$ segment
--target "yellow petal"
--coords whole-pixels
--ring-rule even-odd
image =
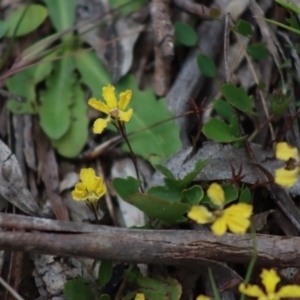
[[[259,286],[255,285],[241,283],[239,286],[239,292],[248,296],[253,297],[261,297],[265,296],[265,294],[261,289]]]
[[[243,203],[240,203],[232,205],[231,206],[224,210],[223,215],[224,220],[227,225],[227,226],[232,233],[239,234],[245,234],[251,223],[249,219],[252,213],[253,208],[252,205],[247,204]]]
[[[220,207],[222,207],[224,204],[225,198],[225,194],[223,189],[222,186],[217,183],[212,183],[207,190],[207,194],[208,196],[212,202],[214,204]]]
[[[288,161],[290,159],[295,159],[298,163],[299,159],[299,153],[297,148],[292,146],[285,142],[281,142],[276,144],[276,151],[275,149],[276,154],[276,158],[284,161]]]
[[[212,232],[216,235],[219,236],[221,236],[225,234],[227,230],[227,226],[226,221],[223,216],[217,219],[216,220],[211,227]]]
[[[115,87],[111,85],[109,85],[107,86],[102,88],[102,95],[105,101],[106,101],[109,108],[111,110],[115,108],[117,108],[117,100],[115,94]]]
[[[98,177],[95,177],[94,180],[94,192],[97,196],[99,198],[103,196],[105,194],[107,190],[102,178]]]
[[[251,223],[249,219],[240,218],[236,217],[228,217],[226,221],[228,227],[231,232],[237,234],[245,234],[248,229],[249,228]]]
[[[101,134],[105,128],[106,128],[109,121],[110,121],[110,117],[106,119],[104,119],[98,118],[94,123],[93,128],[93,132],[97,134]]]
[[[212,213],[204,206],[194,205],[196,206],[192,206],[190,211],[188,213],[188,217],[193,220],[200,224],[204,224],[211,223],[214,219],[214,217]]]
[[[95,98],[91,98],[90,100],[89,98],[88,104],[95,109],[104,113],[108,115],[109,115],[110,111],[110,109],[107,105],[100,101]]]
[[[211,300],[211,298],[204,295],[200,295],[195,299],[198,300]]]
[[[132,92],[131,90],[127,90],[124,92],[120,93],[120,99],[118,103],[118,108],[123,111],[124,111],[130,102],[132,97]]]
[[[289,297],[300,297],[300,286],[296,285],[288,285],[281,287],[277,293],[276,294],[280,297],[286,298]]]
[[[130,109],[126,112],[124,112],[119,110],[118,116],[120,121],[129,122],[133,114],[133,109]]]
[[[85,186],[89,194],[90,193],[94,191],[94,180],[96,176],[95,171],[91,168],[82,168],[80,172],[80,178],[82,182]]]
[[[78,201],[86,199],[88,194],[87,193],[86,186],[81,182],[80,182],[76,184],[74,189],[71,194],[73,199]]]
[[[137,293],[135,297],[135,300],[145,300],[145,297],[143,293]]]
[[[288,170],[284,168],[280,168],[275,170],[275,183],[284,187],[289,188],[296,184],[298,178],[298,174],[299,170],[300,169],[296,168],[292,170]]]
[[[225,214],[242,218],[248,218],[252,215],[253,207],[252,205],[244,203],[237,203],[239,204],[234,204],[230,206],[224,210]]]
[[[267,294],[274,293],[277,285],[280,281],[280,277],[278,276],[276,271],[273,269],[268,270],[264,268],[260,276],[262,280],[262,283],[264,286]]]

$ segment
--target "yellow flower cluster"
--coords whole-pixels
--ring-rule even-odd
[[[111,85],[107,86],[102,88],[102,95],[106,103],[106,104],[101,101],[94,98],[89,99],[88,104],[95,109],[108,115],[107,119],[98,118],[94,123],[93,129],[94,133],[101,134],[106,127],[109,122],[112,121],[118,129],[119,127],[119,122],[129,122],[133,114],[133,109],[129,109],[126,113],[125,110],[130,102],[132,97],[132,90],[127,90],[124,92],[120,93],[119,97],[119,101],[117,101],[115,93],[115,87]]]
[[[106,192],[106,187],[101,177],[97,177],[94,170],[91,168],[83,168],[80,172],[80,178],[81,182],[80,182],[75,185],[75,189],[72,192],[72,196],[74,200],[81,201],[85,201],[94,206],[95,207],[98,202],[98,201]]]
[[[188,217],[193,220],[200,224],[213,223],[211,228],[214,233],[219,236],[224,235],[228,228],[232,232],[238,234],[244,234],[250,226],[250,221],[249,219],[252,213],[253,208],[252,205],[247,204],[243,203],[234,204],[228,207],[229,208],[224,208],[225,202],[225,195],[224,191],[221,186],[217,183],[212,183],[209,187],[207,191],[207,195],[210,199],[213,204],[219,208],[212,212],[208,210],[205,206],[199,205],[192,206],[188,214]]]
[[[276,145],[276,152],[275,150],[276,158],[278,159],[286,162],[286,167],[277,169],[275,171],[275,183],[284,187],[290,188],[291,187],[296,184],[300,170],[300,160],[299,153],[297,148],[292,146],[285,142],[281,142]]]
[[[280,278],[277,273],[274,269],[268,270],[264,268],[260,276],[262,281],[262,285],[264,286],[264,289],[257,285],[248,284],[242,283],[239,286],[239,292],[247,296],[254,297],[259,300],[279,300],[282,298],[295,298],[300,297],[300,286],[296,285],[289,285],[283,286],[276,290],[277,285],[280,281]]]

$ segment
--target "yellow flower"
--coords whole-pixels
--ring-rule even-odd
[[[211,298],[203,295],[199,295],[196,299],[197,300],[211,300]]]
[[[282,298],[295,298],[300,297],[300,286],[296,285],[287,285],[280,288],[276,291],[276,285],[280,282],[280,278],[274,269],[268,270],[264,268],[260,276],[262,280],[262,282],[264,289],[261,288],[257,285],[247,284],[243,283],[239,285],[239,290],[241,293],[251,297],[255,297],[259,300],[278,300]]]
[[[292,146],[285,142],[279,142],[281,143],[277,143],[276,148],[275,155],[276,153],[276,158],[287,162],[287,164],[285,168],[280,168],[275,170],[275,183],[284,187],[290,188],[291,187],[296,184],[300,170],[299,165],[300,160],[299,153],[297,148]]]
[[[237,203],[239,204],[234,204],[230,206],[222,211],[220,216],[216,219],[211,228],[214,233],[219,236],[225,234],[228,228],[232,233],[239,234],[245,234],[251,223],[249,219],[252,214],[253,206],[245,203]]]
[[[135,300],[145,300],[145,297],[143,293],[137,293],[135,297]]]
[[[115,87],[111,85],[107,86],[102,88],[102,95],[106,103],[106,104],[101,101],[94,98],[89,99],[88,104],[95,109],[104,113],[108,115],[107,119],[98,118],[94,123],[93,129],[94,133],[101,134],[111,120],[117,127],[119,126],[118,122],[129,122],[131,118],[133,113],[133,109],[129,109],[129,110],[125,112],[126,108],[130,102],[132,97],[132,90],[127,90],[124,92],[120,93],[118,102],[115,95]]]
[[[211,200],[213,204],[217,205],[219,209],[212,212],[208,210],[205,206],[199,205],[192,206],[188,213],[188,217],[198,223],[201,224],[213,223],[211,228],[214,233],[219,236],[224,235],[228,228],[232,232],[238,234],[244,234],[250,226],[250,221],[249,219],[252,213],[253,208],[252,205],[247,204],[243,203],[234,204],[224,209],[225,201],[225,195],[224,191],[220,185],[216,183],[212,183],[209,187],[207,191],[207,195]]]
[[[75,189],[72,192],[72,196],[74,200],[81,201],[86,201],[94,205],[96,205],[100,197],[101,198],[106,192],[106,187],[101,177],[97,177],[94,170],[91,168],[83,168],[80,172],[80,178],[81,182],[80,182],[75,185]]]

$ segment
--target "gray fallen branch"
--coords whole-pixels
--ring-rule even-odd
[[[135,230],[111,227],[50,220],[0,213],[0,226],[7,230],[0,232],[0,250],[22,251],[65,256],[76,256],[132,263],[147,263],[182,266],[197,269],[203,265],[203,260],[213,260],[221,262],[231,262],[247,264],[251,259],[252,251],[252,240],[250,235],[238,236],[230,233],[218,238],[209,232],[186,230]],[[296,267],[300,266],[300,237],[287,237],[264,235],[257,235],[257,264],[265,266],[287,267],[291,266]]]

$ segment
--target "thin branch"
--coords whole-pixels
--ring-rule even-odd
[[[146,263],[183,266],[196,269],[202,266],[206,259],[223,262],[247,263],[251,260],[252,252],[252,240],[251,235],[247,234],[243,236],[228,234],[221,237],[217,237],[208,232],[188,230],[134,230],[69,222],[58,221],[5,214],[0,213],[0,226],[9,229],[15,229],[15,231],[0,231],[0,249],[14,251],[24,251],[54,255],[87,257],[97,259],[103,259],[133,263]],[[300,237],[288,237],[264,235],[257,235],[257,264],[266,266],[287,267],[292,266],[296,267],[300,266]],[[24,230],[33,230],[33,232],[20,232],[22,226]],[[44,232],[37,232],[43,227]]]

